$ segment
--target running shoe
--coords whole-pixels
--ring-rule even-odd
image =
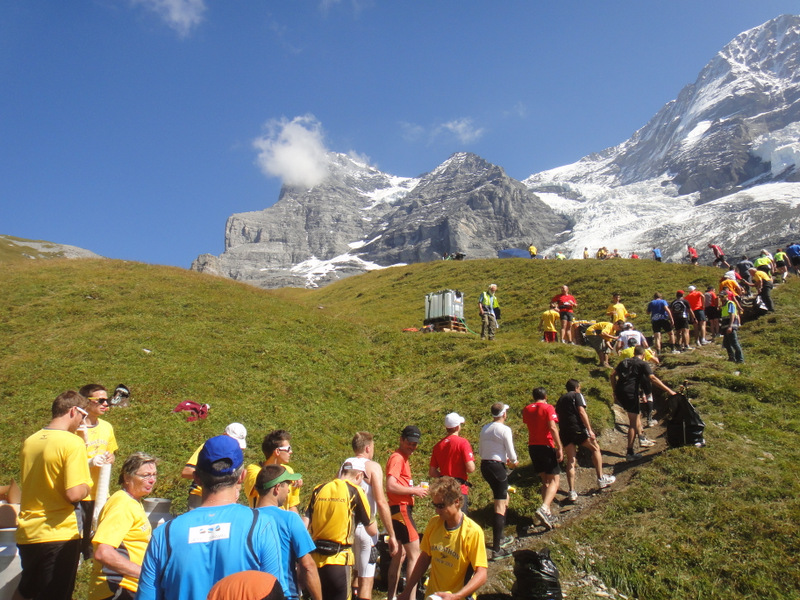
[[[651,418],[647,420],[648,427],[653,427],[657,425],[657,421],[656,420]]]
[[[512,544],[514,543],[514,537],[510,536],[506,536],[501,540],[500,545],[500,549],[506,548]]]
[[[605,474],[600,478],[598,478],[597,482],[600,489],[604,489],[604,488],[608,487],[616,481],[616,477],[612,475]]]
[[[642,458],[642,454],[638,453],[630,453],[626,455],[626,460],[627,462],[631,462]]]
[[[542,525],[548,530],[552,530],[555,525],[555,520],[550,513],[545,511],[544,507],[540,507],[536,512],[536,515],[539,519]]]
[[[512,551],[507,548],[502,548],[499,550],[493,551],[491,556],[491,560],[494,561],[508,557],[512,556]]]
[[[642,438],[639,438],[639,446],[642,447],[653,447],[655,444],[655,442],[644,437],[640,437]]]
[[[568,501],[573,503],[577,501],[578,499],[578,495],[576,491],[574,490],[570,490],[568,494]]]

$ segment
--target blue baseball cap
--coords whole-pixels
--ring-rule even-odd
[[[208,474],[218,476],[231,474],[243,465],[243,454],[238,441],[227,435],[221,435],[208,439],[205,443],[199,454],[197,464],[198,469]],[[223,470],[214,469],[212,465],[216,462],[221,460],[227,460],[231,462],[231,466]]]

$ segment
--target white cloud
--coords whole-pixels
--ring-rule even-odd
[[[461,118],[444,123],[438,127],[434,134],[437,135],[441,132],[448,132],[454,135],[462,143],[466,144],[476,141],[482,137],[485,131],[483,128],[475,126],[471,118]]]
[[[486,131],[484,128],[476,126],[471,118],[462,118],[435,125],[429,129],[417,124],[406,122],[400,122],[400,126],[402,131],[402,136],[405,141],[412,143],[427,139],[427,144],[432,144],[441,139],[455,137],[460,144],[467,144],[476,141],[482,137]]]
[[[280,177],[285,185],[311,188],[323,182],[328,174],[328,159],[321,125],[312,114],[291,119],[271,120],[265,125],[266,133],[252,142],[258,152],[257,163],[264,174],[271,177]]]
[[[191,30],[202,22],[206,6],[204,0],[132,0],[134,5],[140,5],[154,12],[182,37],[188,36]]]

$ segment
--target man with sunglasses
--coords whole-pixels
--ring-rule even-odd
[[[21,503],[16,538],[23,572],[14,599],[25,599],[71,600],[81,548],[81,539],[75,505],[88,495],[92,482],[86,458],[85,444],[75,433],[88,413],[85,409],[86,401],[77,391],[67,391],[57,397],[51,407],[52,419],[48,425],[26,439],[21,451]]]
[[[413,589],[422,579],[429,566],[431,570],[425,596],[437,596],[442,600],[448,600],[471,597],[487,580],[488,566],[483,529],[461,511],[462,498],[460,484],[453,478],[444,476],[431,483],[429,491],[436,514],[428,523],[422,538],[420,556],[409,576],[404,590],[397,600],[411,600]]]
[[[288,463],[292,457],[293,451],[291,445],[291,435],[288,431],[280,429],[271,431],[262,441],[262,449],[265,459],[263,463],[259,464],[249,465],[246,470],[243,489],[249,505],[254,508],[258,502],[258,492],[255,486],[258,475],[263,467],[269,465],[282,465],[290,475],[295,473]],[[303,478],[299,477],[291,483],[288,496],[281,507],[299,514],[300,492],[303,482]]]
[[[108,412],[110,405],[106,388],[99,384],[88,384],[79,389],[80,395],[87,399],[86,409],[89,414],[77,432],[83,436],[86,443],[86,451],[92,479],[92,483],[89,496],[79,504],[82,533],[82,546],[81,550],[84,560],[92,558],[93,549],[92,540],[92,524],[97,494],[101,468],[103,464],[113,464],[115,460],[115,453],[118,448],[113,427],[110,423],[100,418]]]

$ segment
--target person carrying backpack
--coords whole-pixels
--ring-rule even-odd
[[[640,448],[651,447],[655,443],[646,438],[643,433],[641,424],[639,395],[645,381],[649,381],[653,385],[673,396],[677,394],[653,374],[652,366],[642,359],[646,349],[642,346],[637,346],[634,350],[634,357],[626,359],[620,362],[610,375],[610,382],[614,401],[621,405],[626,411],[629,421],[629,426],[627,436],[627,444],[626,461],[632,461],[641,458],[641,453],[634,453],[634,442],[638,439]]]
[[[684,298],[684,291],[679,289],[676,293],[676,298],[671,302],[669,307],[673,317],[676,335],[676,347],[683,351],[687,351],[692,349],[689,345],[689,327],[693,320],[693,312],[689,304]]]

